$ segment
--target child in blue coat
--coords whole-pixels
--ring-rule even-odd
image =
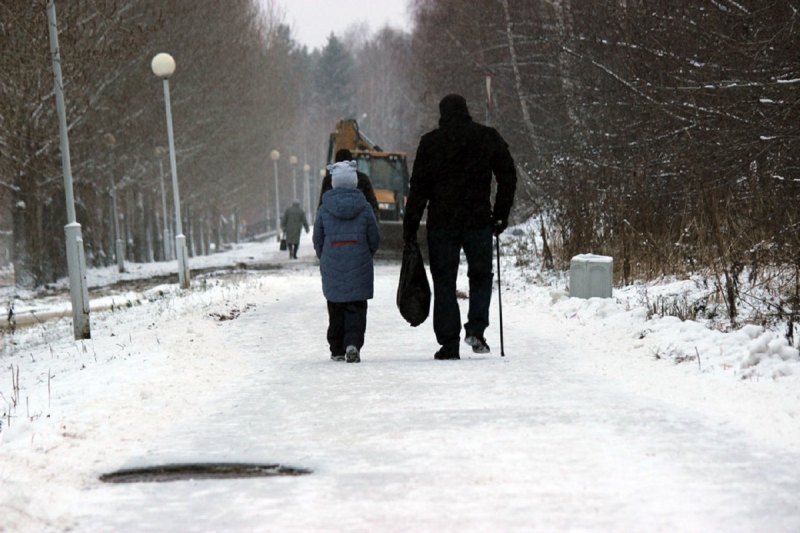
[[[327,334],[332,360],[353,363],[360,362],[360,353],[364,343],[367,312],[367,300],[373,297],[374,283],[373,257],[379,246],[380,236],[374,213],[364,195],[357,187],[356,161],[343,161],[326,166],[332,177],[332,189],[324,193],[314,225],[313,243],[320,265],[323,293],[327,301],[329,324]]]

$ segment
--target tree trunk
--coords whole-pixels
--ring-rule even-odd
[[[576,97],[576,87],[577,77],[572,74],[572,60],[567,51],[573,36],[573,24],[571,0],[552,0],[560,44],[560,49],[558,53],[558,62],[560,73],[560,80],[566,114],[569,119],[566,133],[569,138],[574,138],[574,133],[581,130],[580,118],[578,109],[575,104],[579,101]]]
[[[147,226],[145,217],[144,198],[144,192],[137,186],[133,193],[134,201],[134,209],[131,232],[133,239],[133,251],[134,261],[138,263],[145,263],[147,259],[147,254],[146,250],[147,244],[147,234],[146,236]]]
[[[186,201],[185,208],[185,214],[183,217],[183,226],[185,233],[189,257],[196,257],[196,245],[194,237],[195,232],[194,229],[194,220],[192,213],[191,205]]]
[[[214,230],[213,238],[214,242],[214,249],[215,253],[219,253],[221,250],[222,241],[222,237],[224,229],[223,224],[223,220],[216,205],[215,205],[212,210],[211,222],[213,226]]]
[[[516,52],[512,27],[513,25],[508,4],[508,0],[501,0],[502,5],[504,10],[506,25],[505,29],[508,46],[509,54],[514,75],[516,93],[519,101],[523,119],[530,141],[535,144],[536,140],[536,132],[529,112],[526,95],[523,89],[523,85]]]
[[[147,262],[151,263],[155,261],[154,245],[159,241],[154,232],[158,226],[157,221],[155,220],[154,199],[152,194],[147,194],[147,200],[145,214],[146,230],[146,254]]]
[[[35,261],[30,248],[29,231],[30,224],[28,211],[25,202],[19,199],[14,202],[12,209],[13,225],[13,236],[12,259],[14,264],[15,278],[15,285],[20,288],[31,289],[37,285],[37,279],[38,275]]]

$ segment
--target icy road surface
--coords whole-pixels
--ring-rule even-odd
[[[377,268],[376,298],[370,302],[366,344],[360,365],[330,362],[325,339],[327,317],[316,268],[311,263],[292,272],[266,276],[255,292],[230,295],[244,311],[236,319],[216,322],[206,316],[174,317],[152,327],[170,362],[121,387],[119,395],[89,409],[84,433],[74,446],[92,451],[85,439],[103,441],[104,427],[93,427],[107,408],[111,446],[98,456],[86,455],[84,468],[95,468],[80,487],[49,495],[69,520],[60,525],[80,532],[318,532],[800,532],[800,455],[792,440],[758,432],[758,425],[734,416],[728,398],[741,399],[733,390],[741,384],[700,374],[690,379],[673,364],[630,355],[635,338],[616,339],[601,326],[567,320],[539,301],[504,294],[505,354],[500,358],[496,293],[487,338],[494,353],[477,357],[464,345],[461,361],[435,361],[431,319],[416,329],[405,324],[393,304],[399,266],[381,263]],[[311,476],[107,485],[95,480],[103,470],[175,462],[254,461],[313,469]],[[55,516],[38,530],[61,531]]]

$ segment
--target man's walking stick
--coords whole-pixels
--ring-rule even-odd
[[[496,236],[496,253],[497,259],[498,281],[498,293],[499,313],[500,333],[501,353],[501,357],[504,357],[504,349],[503,326],[502,301],[501,296],[501,286],[500,263],[500,250],[499,233]]]

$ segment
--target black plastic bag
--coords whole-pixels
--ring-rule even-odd
[[[288,247],[287,248],[287,243],[285,237],[282,237],[280,241],[280,243],[279,247],[280,251],[286,251]]]
[[[404,248],[399,282],[396,301],[398,309],[405,320],[415,327],[423,323],[427,318],[430,311],[431,291],[419,245],[415,243],[411,244],[407,243]]]

